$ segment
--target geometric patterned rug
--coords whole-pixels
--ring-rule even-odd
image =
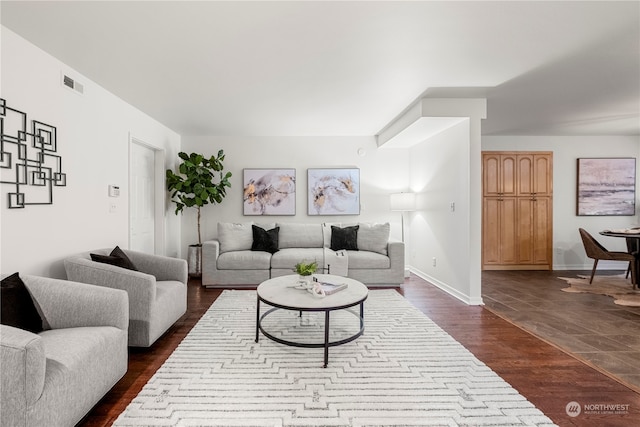
[[[589,283],[590,276],[578,275],[578,278],[572,278],[558,277],[566,281],[571,287],[562,289],[563,292],[577,293],[589,293],[606,295],[614,298],[614,303],[618,305],[627,306],[640,307],[640,290],[634,288],[629,279],[622,275],[598,275],[594,276],[593,283]]]
[[[259,344],[255,342],[256,291],[225,290],[115,422],[114,426],[489,426],[552,426],[553,422],[487,366],[394,290],[371,290],[365,305],[365,333],[355,341],[329,349],[329,367],[323,368],[323,349],[291,347],[276,343],[260,334]],[[324,315],[311,314],[300,317],[296,313],[280,310],[265,318],[264,327],[290,339],[322,339]],[[333,312],[331,317],[332,335],[352,334],[359,329],[358,319],[350,314]]]

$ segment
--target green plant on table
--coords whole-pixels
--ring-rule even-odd
[[[318,265],[317,261],[315,261],[310,263],[300,262],[295,265],[295,267],[294,271],[298,274],[302,276],[309,276],[315,273],[317,269]]]

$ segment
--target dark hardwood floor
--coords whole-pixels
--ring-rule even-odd
[[[412,303],[509,383],[557,424],[561,426],[638,426],[640,418],[640,394],[556,347],[547,343],[480,306],[468,306],[425,281],[412,275],[398,290]],[[129,369],[126,375],[96,406],[79,425],[83,427],[96,426],[110,426],[220,294],[222,290],[204,289],[197,280],[191,280],[189,284],[188,301],[188,312],[162,337],[150,349],[130,349]],[[545,286],[557,276],[551,273],[533,275],[525,286]],[[566,406],[572,402],[579,402],[583,412],[574,418],[567,415]],[[606,405],[616,405],[622,414],[608,414]]]

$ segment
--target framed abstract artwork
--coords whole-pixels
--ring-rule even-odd
[[[356,215],[360,214],[360,171],[356,168],[337,169],[308,169],[308,215]]]
[[[296,207],[296,173],[295,169],[243,169],[243,215],[295,215]]]
[[[635,216],[636,158],[577,158],[577,216]]]

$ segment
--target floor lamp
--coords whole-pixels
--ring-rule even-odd
[[[415,197],[415,193],[394,193],[390,195],[390,206],[392,211],[401,211],[402,242],[405,243],[404,222],[404,212],[414,211],[416,202]],[[405,277],[409,276],[407,268],[405,266]]]

